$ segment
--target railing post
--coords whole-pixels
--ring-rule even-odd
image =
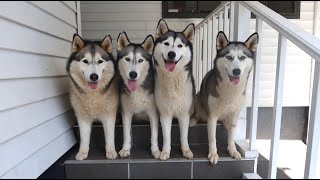
[[[227,37],[230,38],[230,36],[228,37],[227,29],[227,25],[228,13],[228,8],[225,4],[224,8],[224,12],[223,23],[223,30]]]
[[[219,31],[223,31],[223,12],[224,11],[220,10],[218,16],[219,16],[218,19],[219,20],[218,23],[219,21],[218,27]]]
[[[258,33],[259,37],[259,41],[257,49],[255,55],[255,63],[253,71],[253,84],[252,101],[251,114],[250,118],[251,122],[250,121],[249,138],[250,139],[249,146],[251,151],[256,149],[255,145],[256,145],[257,124],[258,112],[258,108],[259,104],[258,100],[259,96],[259,89],[260,71],[260,67],[261,51],[262,43],[261,45],[262,33],[262,25],[263,21],[261,19],[257,17],[256,20],[256,32]]]
[[[197,75],[197,53],[198,55],[197,50],[197,38],[198,40],[197,33],[197,29],[195,29],[195,37],[193,43],[193,52],[194,50],[193,57],[193,63],[192,68],[193,66],[193,70],[192,74],[193,72],[193,77],[196,77]],[[197,80],[195,80],[195,84],[197,84]],[[197,92],[197,89],[196,90]]]
[[[272,126],[272,135],[273,135],[271,143],[269,164],[268,175],[269,180],[270,179],[274,179],[276,178],[277,170],[278,150],[280,138],[281,122],[282,111],[283,91],[284,77],[286,52],[287,40],[283,35],[279,33],[278,42],[277,64],[276,75],[276,81],[274,102]]]
[[[204,24],[203,29],[203,51],[202,68],[202,79],[203,79],[207,72],[207,68],[208,64],[207,65],[208,60],[207,62],[208,50],[208,22],[207,20]]]
[[[197,57],[196,66],[196,78],[195,76],[196,82],[196,88],[198,92],[200,89],[199,87],[201,86],[198,84],[202,83],[198,81],[200,80],[199,76],[200,78],[200,69],[199,71],[200,67],[201,57],[201,52],[202,50],[200,48],[201,39],[200,38],[200,28],[198,28],[196,32],[196,36],[197,38],[196,42],[197,42],[196,44],[197,48],[197,52],[196,57],[197,55],[196,59]]]
[[[229,29],[229,40],[231,41],[235,40],[233,39],[234,37],[234,21],[235,15],[234,17],[235,11],[235,1],[230,1],[230,14]]]
[[[218,29],[215,27],[217,27],[216,24],[217,18],[214,14],[212,17],[212,32],[213,36],[212,41],[212,53],[211,70],[214,66],[214,59],[216,55],[216,38],[218,33]]]
[[[245,41],[249,36],[250,15],[250,11],[241,5],[239,1],[234,1],[234,14],[233,35],[233,41]],[[242,140],[246,139],[246,110],[246,106],[244,106],[239,116],[239,121],[238,119],[237,127],[236,140]]]
[[[199,66],[198,71],[198,89],[200,89],[201,84],[203,77],[203,73],[202,69],[203,65],[203,33],[204,35],[203,31],[204,27],[202,26],[204,25],[200,26],[199,31],[200,35],[199,33],[199,42],[200,40],[199,49],[199,61],[198,68]]]
[[[234,4],[234,25],[233,30],[234,28],[233,39],[235,41],[244,41],[248,38],[249,34],[250,20],[250,11],[243,6],[241,5],[239,1],[235,1]]]
[[[207,40],[208,48],[207,65],[207,71],[210,71],[212,67],[211,65],[212,63],[212,51],[214,51],[212,42],[213,38],[215,38],[213,34],[213,27],[212,25],[213,21],[213,17],[212,17],[208,19],[208,24],[207,24],[208,29],[207,34],[208,32],[207,38],[208,36],[208,42]]]
[[[313,81],[313,86],[311,104],[310,111],[310,115],[308,133],[307,149],[305,165],[305,169],[304,178],[307,179],[316,178],[317,174],[317,170],[319,170],[317,166],[318,155],[319,149],[320,135],[319,131],[320,127],[320,108],[319,110],[320,104],[320,82],[319,84],[320,78],[320,64],[319,62],[315,62],[314,74]]]

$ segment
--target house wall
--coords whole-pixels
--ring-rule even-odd
[[[138,43],[143,41],[148,34],[154,35],[158,21],[162,16],[161,1],[85,1],[81,1],[82,32],[84,38],[93,39],[101,39],[109,33],[113,39],[113,46],[115,47],[118,34],[123,31],[126,31],[131,41]],[[290,42],[288,41],[287,55],[285,73],[284,96],[283,106],[309,106],[311,58]],[[276,68],[277,45],[278,33],[268,25],[264,23],[262,35],[262,49],[260,87],[259,107],[269,107],[273,106]],[[300,19],[291,19],[291,21],[311,33],[313,28],[313,13],[314,1],[301,1],[301,8]],[[203,19],[171,19],[164,19],[167,21],[169,28],[182,31],[187,25],[192,22],[196,25]],[[250,107],[252,89],[252,72],[248,86],[248,104]],[[255,30],[255,19],[250,22],[250,31],[252,34]]]
[[[75,121],[73,114],[70,110],[70,106],[68,96],[68,78],[65,70],[65,66],[67,59],[71,52],[71,41],[74,33],[77,32],[77,22],[76,15],[77,10],[75,1],[66,2],[62,1],[49,2],[33,1],[8,2],[0,1],[0,57],[1,61],[0,72],[0,172],[0,178],[36,178],[76,143],[73,132],[71,128]]]

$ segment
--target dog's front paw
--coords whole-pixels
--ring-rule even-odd
[[[75,159],[78,160],[83,160],[87,158],[88,154],[88,152],[80,151],[76,154]]]
[[[156,150],[152,151],[152,154],[155,159],[159,159],[161,155],[161,151],[159,150]]]
[[[112,160],[117,158],[117,152],[114,150],[108,150],[110,151],[106,151],[106,158]]]
[[[164,161],[165,160],[169,159],[170,157],[170,152],[162,151],[160,155],[160,160]]]
[[[124,149],[124,148],[120,150],[119,154],[121,158],[125,158],[129,156],[130,154],[130,149]]]
[[[231,150],[233,151],[229,151],[230,156],[235,159],[237,160],[241,160],[241,154],[236,150]]]
[[[215,152],[211,152],[208,154],[208,158],[211,164],[217,164],[219,157],[217,153]]]
[[[193,159],[193,154],[190,149],[185,150],[181,151],[183,152],[183,156],[188,159]]]

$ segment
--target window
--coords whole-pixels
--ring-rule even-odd
[[[220,5],[221,1],[162,1],[162,17],[165,18],[204,18],[208,15],[216,8]],[[300,17],[300,1],[258,1],[278,13],[285,17],[289,19],[299,19]]]

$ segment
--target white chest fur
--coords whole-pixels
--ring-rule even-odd
[[[124,111],[134,113],[132,114],[148,111],[155,108],[155,105],[154,94],[151,93],[151,94],[147,91],[139,87],[136,91],[122,94],[121,97],[121,104]]]
[[[161,111],[164,113],[169,113],[175,115],[189,111],[193,101],[192,92],[192,83],[190,77],[188,77],[188,72],[183,70],[176,72],[172,72],[172,74],[167,74],[170,72],[164,72],[159,70],[156,77],[155,90],[156,102],[160,112]]]

